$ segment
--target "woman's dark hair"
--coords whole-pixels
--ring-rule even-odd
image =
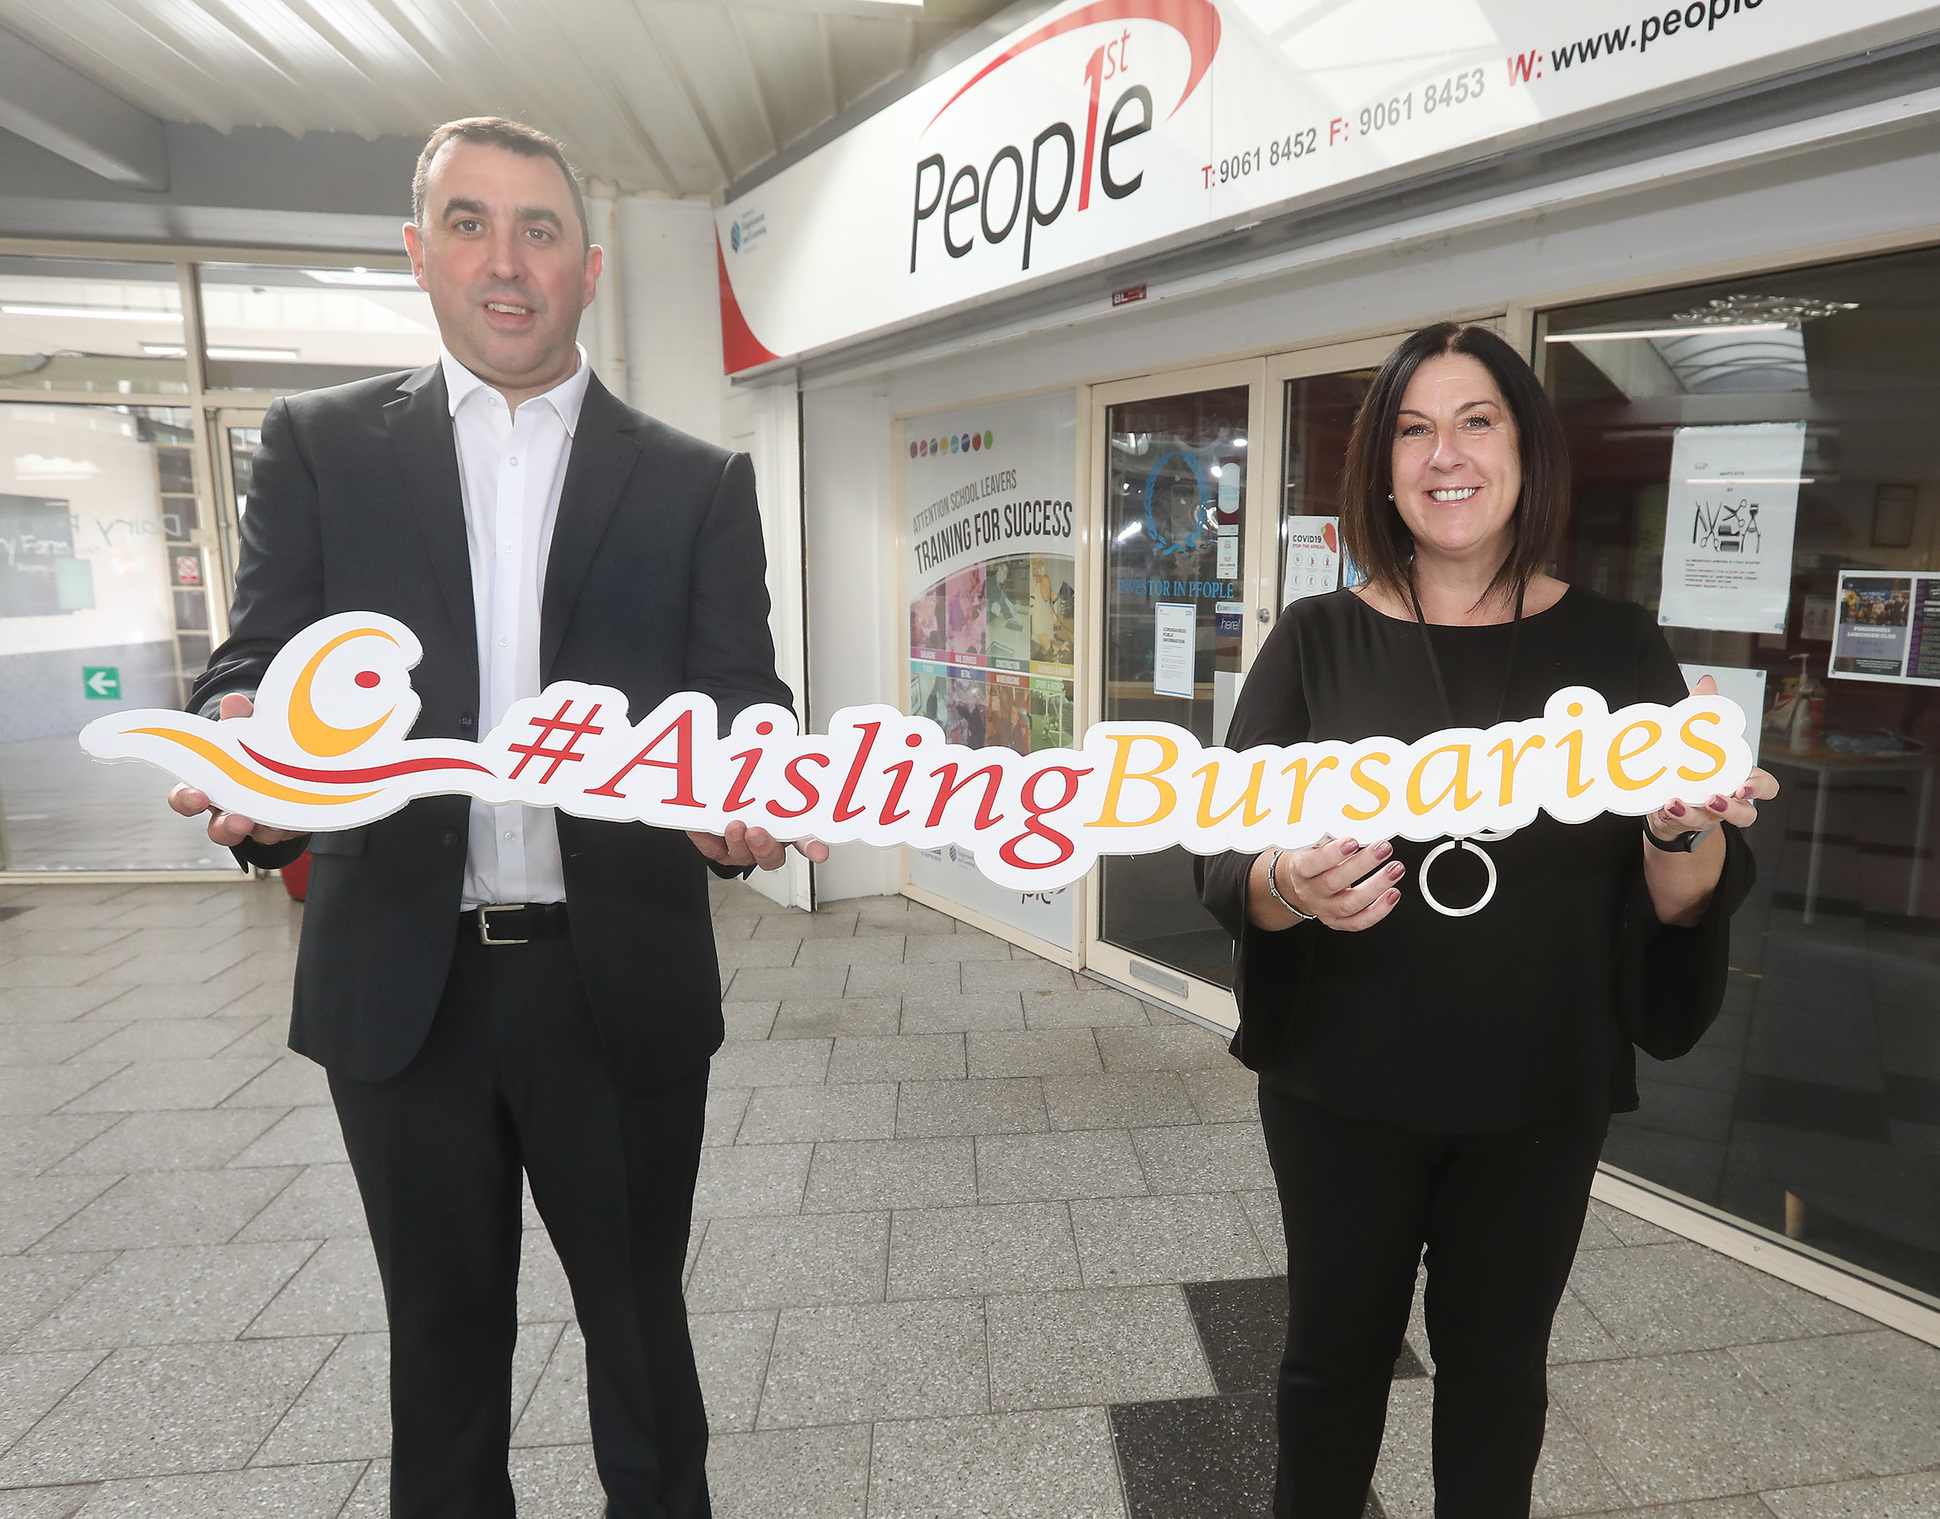
[[[1403,341],[1385,360],[1361,406],[1351,432],[1342,480],[1340,528],[1348,553],[1374,583],[1399,595],[1413,593],[1414,541],[1392,498],[1392,453],[1399,414],[1406,389],[1423,361],[1451,353],[1472,357],[1489,371],[1515,422],[1522,474],[1521,490],[1512,519],[1513,548],[1484,593],[1484,599],[1502,589],[1519,590],[1543,570],[1562,534],[1570,507],[1570,476],[1566,436],[1552,403],[1532,369],[1508,343],[1488,328],[1444,322],[1419,330]]]

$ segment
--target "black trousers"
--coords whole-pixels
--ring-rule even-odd
[[[657,1091],[629,1091],[609,1074],[567,937],[491,949],[461,932],[445,990],[426,1044],[401,1075],[376,1084],[331,1077],[331,1089],[367,1214],[383,1283],[391,1336],[392,1519],[505,1519],[515,1511],[507,1469],[523,1173],[567,1274],[586,1344],[594,1455],[612,1519],[703,1519],[710,1513],[705,1477],[706,1422],[680,1288],[704,1123],[707,1068],[683,1072]]]
[[[1607,1118],[1570,1129],[1534,1127],[1510,1133],[1439,1136],[1343,1117],[1263,1083],[1259,1092],[1265,1137],[1280,1197],[1288,1243],[1290,1316],[1278,1396],[1279,1459],[1274,1502],[1275,1519],[1360,1519],[1383,1435],[1391,1378],[1406,1330],[1418,1264],[1427,1252],[1426,1317],[1435,1373],[1432,1447],[1437,1519],[1527,1519],[1547,1408],[1546,1354],[1551,1325],[1573,1262]]]

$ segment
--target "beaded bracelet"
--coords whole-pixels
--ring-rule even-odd
[[[1268,884],[1269,891],[1274,900],[1295,916],[1296,924],[1301,922],[1316,921],[1317,915],[1302,911],[1282,894],[1277,883],[1277,864],[1284,850],[1275,848],[1269,861]]]

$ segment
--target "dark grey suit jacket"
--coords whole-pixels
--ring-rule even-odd
[[[299,630],[327,614],[356,610],[389,614],[413,628],[425,651],[412,679],[423,706],[411,736],[478,738],[479,678],[470,567],[457,457],[442,371],[437,366],[284,398],[266,413],[245,514],[231,634],[196,685],[188,706],[197,711],[229,691],[253,692],[274,654]],[[620,688],[636,722],[669,694],[688,689],[712,695],[726,719],[753,702],[793,703],[774,670],[763,547],[750,462],[658,422],[616,399],[593,377],[572,444],[541,600],[541,680],[570,679]],[[277,867],[309,846],[314,860],[297,965],[291,1046],[344,1076],[373,1082],[399,1073],[422,1045],[442,992],[454,944],[467,847],[468,798],[431,796],[365,828],[237,852],[247,862]],[[556,814],[574,949],[605,1049],[622,1081],[648,1088],[682,1076],[718,1048],[723,1032],[704,860],[681,833]]]

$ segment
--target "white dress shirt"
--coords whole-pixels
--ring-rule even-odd
[[[453,424],[471,566],[480,683],[477,735],[483,738],[517,700],[540,692],[541,601],[550,547],[576,426],[591,373],[583,347],[573,376],[511,411],[502,395],[440,348]],[[563,901],[566,893],[553,811],[519,805],[493,806],[472,801],[462,909],[484,904]]]

